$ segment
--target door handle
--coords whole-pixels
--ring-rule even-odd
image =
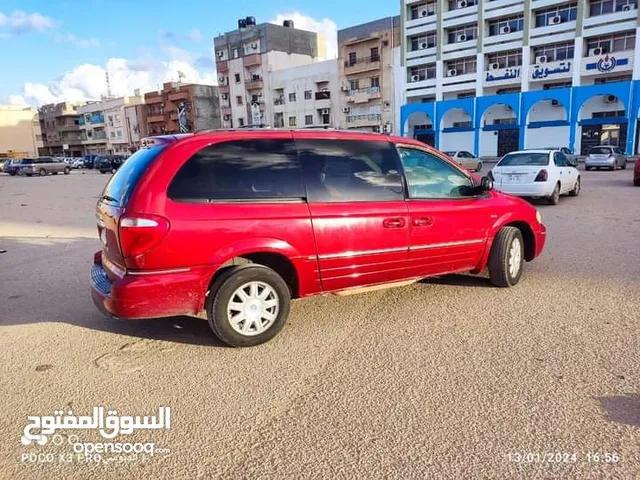
[[[383,220],[383,227],[386,228],[401,228],[405,226],[405,220],[402,218],[389,218]]]
[[[412,222],[413,226],[419,227],[428,226],[432,225],[433,221],[434,220],[430,217],[424,217],[420,218],[414,218]]]

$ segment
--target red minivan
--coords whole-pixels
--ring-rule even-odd
[[[479,179],[436,150],[414,140],[367,133],[326,130],[298,130],[246,129],[146,138],[142,148],[122,165],[106,186],[97,206],[98,231],[103,247],[95,255],[91,275],[92,296],[102,311],[123,320],[205,314],[215,335],[231,346],[253,346],[269,340],[281,330],[289,314],[290,299],[328,293],[345,293],[402,284],[432,276],[456,272],[482,273],[487,267],[492,284],[503,288],[518,284],[524,261],[532,261],[544,248],[546,229],[537,210],[525,201],[493,190],[490,179]]]

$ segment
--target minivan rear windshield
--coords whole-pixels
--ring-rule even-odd
[[[103,192],[103,198],[112,203],[122,206],[126,205],[136,185],[143,174],[152,162],[168,145],[158,145],[139,150],[125,161],[113,176],[107,184]]]
[[[514,153],[508,154],[495,166],[543,166],[549,163],[549,153],[529,152],[526,153]]]
[[[589,153],[592,154],[611,154],[611,148],[607,147],[595,147],[591,149]]]

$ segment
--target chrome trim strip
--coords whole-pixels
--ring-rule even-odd
[[[484,243],[485,239],[477,239],[475,240],[462,241],[452,242],[448,242],[433,244],[426,245],[410,246],[410,251],[418,250],[422,250],[455,246],[476,245],[474,244]]]
[[[320,255],[318,259],[323,260],[341,258],[346,258],[360,256],[369,255],[373,255],[387,253],[393,253],[407,251],[407,247],[403,247],[397,248],[382,249],[368,250],[364,250],[355,252],[351,251],[340,253],[334,254]]]
[[[174,269],[159,270],[147,271],[127,271],[127,275],[138,276],[152,275],[161,274],[182,273],[187,272],[191,270],[190,268],[178,268]]]

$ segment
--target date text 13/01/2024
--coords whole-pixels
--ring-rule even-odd
[[[587,452],[582,454],[563,452],[548,452],[544,453],[538,452],[513,452],[506,455],[509,462],[521,464],[536,463],[576,463],[582,461],[595,464],[614,464],[621,461],[621,455],[614,452]]]

